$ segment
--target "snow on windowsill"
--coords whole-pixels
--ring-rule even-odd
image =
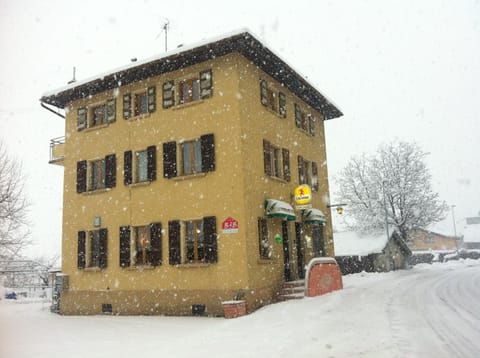
[[[183,175],[179,176],[170,178],[177,181],[186,180],[197,177],[205,177],[206,175],[206,173],[197,173],[193,174]]]
[[[184,108],[193,106],[201,104],[205,101],[201,99],[200,99],[198,100],[197,100],[181,104],[176,105],[172,107],[171,106],[172,110],[177,110],[184,109]]]

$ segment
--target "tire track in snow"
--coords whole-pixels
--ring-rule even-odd
[[[461,267],[454,270],[448,271],[443,275],[433,274],[428,271],[399,280],[394,288],[396,293],[391,296],[387,309],[393,338],[402,357],[423,357],[427,356],[448,357],[477,357],[480,351],[480,309],[478,303],[480,296],[480,289],[478,285],[480,278],[480,272],[477,268]]]

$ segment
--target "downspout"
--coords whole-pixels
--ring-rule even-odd
[[[42,102],[40,102],[41,106],[45,109],[51,112],[64,119],[65,119],[65,115],[62,114],[54,110],[49,107],[48,107]]]

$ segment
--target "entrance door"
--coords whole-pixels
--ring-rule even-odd
[[[286,282],[291,280],[290,258],[289,240],[288,235],[288,222],[286,221],[282,221],[282,231],[283,243],[284,265],[284,279]]]
[[[303,239],[304,235],[303,224],[301,223],[296,222],[295,224],[296,244],[297,254],[298,276],[301,280],[305,278],[304,267],[304,252]]]
[[[312,227],[313,247],[314,253],[314,257],[320,257],[325,256],[325,251],[323,233],[323,226],[316,225]]]

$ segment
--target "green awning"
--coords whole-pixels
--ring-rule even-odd
[[[271,199],[267,199],[265,202],[265,210],[267,218],[281,218],[287,220],[292,221],[296,219],[295,213],[291,205],[285,202],[278,200]]]
[[[318,209],[313,208],[311,209],[305,210],[303,214],[303,220],[305,223],[312,224],[318,223],[322,225],[326,224],[326,219],[325,215],[322,211]]]

